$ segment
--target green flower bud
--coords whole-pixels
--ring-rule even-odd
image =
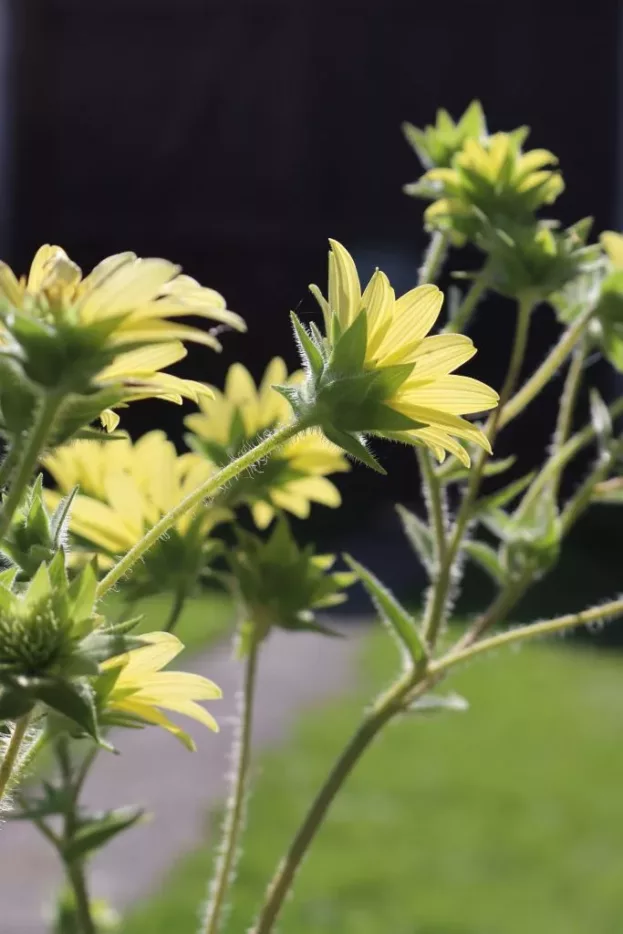
[[[485,116],[479,101],[474,99],[456,124],[445,109],[438,109],[435,124],[427,126],[422,130],[409,123],[404,123],[402,127],[404,135],[425,168],[430,169],[436,167],[449,167],[454,157],[463,147],[467,139],[472,138],[478,140],[485,139],[487,132]]]
[[[238,545],[226,555],[246,612],[241,629],[241,650],[246,651],[250,638],[264,638],[272,627],[294,630],[329,632],[315,621],[314,610],[338,605],[347,599],[342,590],[356,581],[356,575],[349,572],[331,572],[336,557],[332,555],[316,555],[312,546],[299,547],[285,518],[280,517],[266,541],[241,529],[237,529]]]

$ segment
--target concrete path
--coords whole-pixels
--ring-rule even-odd
[[[227,790],[228,757],[240,670],[226,645],[200,656],[188,669],[207,675],[221,686],[225,698],[209,705],[222,728],[217,737],[199,724],[185,722],[198,744],[198,752],[190,754],[170,735],[156,728],[115,733],[114,742],[122,753],[119,757],[102,753],[85,790],[85,801],[97,810],[139,803],[155,816],[150,822],[130,830],[108,845],[90,866],[93,895],[104,897],[121,910],[155,890],[178,857],[205,841],[206,811],[223,800]],[[361,625],[350,623],[344,627],[348,638],[332,639],[314,635],[275,632],[265,645],[260,664],[260,680],[255,727],[255,747],[263,747],[285,740],[300,711],[348,689],[354,682]],[[0,934],[48,934],[49,928],[42,920],[42,910],[59,885],[59,871],[54,852],[29,824],[19,822],[0,825]]]

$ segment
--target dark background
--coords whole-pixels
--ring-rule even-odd
[[[225,335],[222,358],[193,347],[178,373],[218,384],[232,360],[242,359],[257,377],[276,352],[296,365],[287,312],[296,306],[304,317],[316,312],[306,284],[325,284],[327,236],[340,238],[357,258],[364,278],[378,264],[385,268],[400,291],[413,286],[425,240],[421,224],[422,205],[402,195],[401,186],[419,175],[420,166],[399,132],[403,119],[423,127],[443,105],[456,117],[475,96],[483,101],[491,130],[508,130],[526,122],[533,128],[529,143],[558,153],[568,187],[555,209],[565,223],[593,214],[597,231],[617,225],[619,19],[616,2],[428,3],[403,0],[105,0],[20,0],[13,5],[6,144],[9,207],[3,219],[4,256],[22,273],[40,242],[59,242],[85,269],[109,254],[126,249],[179,261],[188,273],[222,292],[250,326],[248,336]],[[398,548],[387,502],[415,500],[416,470],[411,451],[382,450],[390,481],[358,468],[342,487],[347,494],[340,520],[321,508],[312,527],[322,538],[358,538],[360,555],[371,549],[397,582],[417,583],[412,570],[393,560]],[[481,352],[469,371],[499,386],[506,364],[505,350],[513,322],[511,306],[492,299],[472,331]],[[521,470],[540,456],[551,434],[557,385],[510,431],[499,449],[519,448]],[[604,513],[595,513],[575,544],[587,589],[610,583],[612,543]],[[165,404],[139,403],[122,420],[134,434],[159,426],[181,441],[181,412]],[[527,367],[542,358],[558,328],[546,308],[535,319]],[[553,583],[554,606],[565,605],[569,586]],[[478,261],[461,253],[458,269]]]

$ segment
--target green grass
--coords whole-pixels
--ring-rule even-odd
[[[363,762],[334,808],[298,878],[295,894],[284,912],[280,934],[620,934],[623,924],[623,656],[556,646],[535,646],[476,662],[456,675],[451,686],[470,699],[470,712],[404,719],[389,729]],[[237,881],[236,902],[226,934],[244,934],[267,879],[327,767],[358,719],[362,703],[384,684],[393,664],[393,650],[378,633],[367,642],[358,693],[308,715],[287,747],[263,756],[251,802],[248,842]],[[123,926],[123,934],[190,934],[196,930],[196,908],[204,894],[211,859],[206,851],[184,858],[155,898],[137,909]]]

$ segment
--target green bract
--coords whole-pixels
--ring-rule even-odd
[[[456,123],[444,108],[437,110],[436,124],[427,126],[422,130],[407,122],[403,123],[402,128],[405,138],[414,150],[423,166],[428,169],[435,167],[450,167],[453,158],[462,148],[468,138],[481,139],[487,136],[487,130],[485,116],[479,101],[475,99]]]
[[[241,649],[246,652],[250,638],[263,639],[272,627],[294,630],[328,631],[314,621],[314,610],[338,605],[346,600],[343,590],[354,582],[356,575],[350,572],[330,572],[336,557],[332,555],[316,555],[311,545],[301,548],[296,541],[285,518],[280,517],[266,541],[239,528],[237,546],[228,553],[228,561],[236,581],[245,610],[245,616],[241,629]]]
[[[95,709],[87,677],[98,673],[98,663],[127,646],[126,638],[116,631],[103,628],[104,619],[95,610],[96,576],[90,564],[70,582],[66,574],[64,554],[60,550],[50,563],[42,564],[25,590],[21,591],[16,587],[16,568],[0,573],[0,721],[15,719],[40,704],[70,719],[82,730],[93,736],[97,735]]]
[[[599,245],[587,246],[586,242],[591,226],[591,219],[586,219],[560,232],[554,222],[543,221],[528,225],[508,224],[505,229],[484,229],[480,243],[488,254],[488,280],[491,287],[502,294],[512,298],[522,298],[536,303],[576,282],[578,277],[593,270],[603,262]]]
[[[6,535],[0,544],[0,552],[19,568],[20,576],[29,579],[33,577],[42,562],[51,562],[55,555],[65,543],[70,510],[75,491],[62,499],[53,514],[49,514],[43,502],[43,477],[39,475],[23,504],[16,511]]]

